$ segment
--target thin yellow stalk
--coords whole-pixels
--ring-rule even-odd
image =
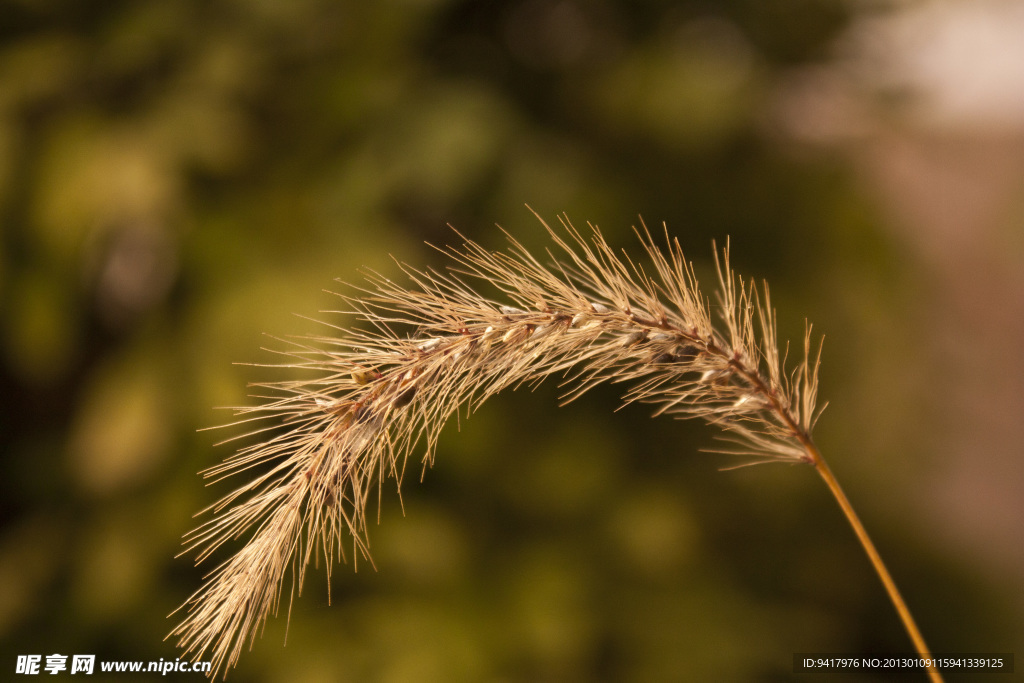
[[[808,440],[804,445],[817,471],[825,482],[854,531],[885,588],[919,656],[927,660],[932,659],[930,651],[895,583],[886,566],[849,500],[817,447]],[[944,680],[936,667],[930,666],[928,670],[930,681],[940,683]]]

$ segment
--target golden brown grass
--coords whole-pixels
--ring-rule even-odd
[[[788,370],[779,346],[768,288],[746,283],[730,269],[728,244],[716,257],[718,288],[714,307],[704,295],[678,243],[665,233],[663,249],[645,228],[637,231],[647,257],[642,266],[615,252],[594,226],[584,236],[564,218],[561,232],[546,227],[558,250],[545,265],[511,237],[508,252],[490,252],[471,241],[443,250],[453,262],[447,273],[401,266],[411,284],[398,284],[376,272],[341,296],[361,326],[290,342],[285,367],[312,374],[310,378],[261,385],[261,403],[236,410],[254,438],[204,475],[212,479],[237,478],[242,484],[206,511],[214,515],[185,538],[200,563],[225,543],[247,538],[241,549],[207,576],[203,585],[183,606],[187,615],[172,633],[189,656],[213,660],[213,675],[234,665],[246,643],[252,642],[268,615],[277,613],[290,568],[289,602],[300,589],[311,561],[322,559],[328,575],[350,541],[355,559],[367,556],[367,498],[390,476],[400,483],[408,455],[418,443],[425,445],[424,465],[432,463],[440,429],[453,414],[473,412],[485,399],[507,387],[538,382],[552,374],[563,377],[568,402],[601,382],[625,384],[625,401],[654,404],[658,415],[703,419],[722,429],[730,452],[744,457],[739,466],[770,461],[812,464],[828,484],[869,555],[920,654],[928,651],[878,554],[811,438],[816,418],[820,347],[813,351],[810,325],[803,340],[801,360]],[[499,302],[478,294],[481,282],[501,293]]]

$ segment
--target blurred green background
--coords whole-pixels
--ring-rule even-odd
[[[552,223],[563,210],[576,224],[598,223],[612,244],[637,252],[630,225],[667,223],[702,273],[709,273],[710,242],[731,236],[737,270],[770,281],[784,337],[800,338],[804,315],[826,334],[819,443],[873,535],[934,651],[1007,653],[1022,643],[1024,338],[1024,83],[1013,59],[1024,20],[1004,3],[861,4],[825,0],[698,2],[567,0],[336,2],[321,0],[126,2],[14,0],[0,3],[0,486],[0,669],[13,676],[16,654],[93,653],[100,659],[174,659],[168,614],[198,586],[204,570],[175,555],[193,514],[228,490],[205,488],[196,473],[230,453],[206,427],[223,422],[263,370],[232,364],[271,361],[272,336],[324,331],[298,314],[335,322],[337,278],[355,283],[360,266],[398,274],[391,257],[419,266],[443,263],[425,243],[455,243],[447,223],[491,248],[504,248],[497,222],[535,250],[548,244],[526,202]],[[388,484],[371,541],[377,569],[341,567],[333,578],[329,608],[323,573],[313,573],[294,609],[284,648],[285,618],[273,619],[230,681],[578,681],[789,680],[794,652],[906,652],[911,644],[834,502],[809,468],[768,466],[721,473],[729,458],[699,451],[716,443],[704,425],[650,419],[648,407],[620,410],[615,389],[600,390],[560,410],[556,382],[499,397],[442,436],[435,465],[419,484],[415,453],[401,504]]]

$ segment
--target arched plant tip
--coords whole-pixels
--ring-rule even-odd
[[[185,537],[185,548],[200,564],[228,543],[243,542],[242,548],[207,575],[202,585],[179,609],[185,616],[170,634],[188,657],[211,659],[211,676],[225,675],[279,607],[285,582],[290,580],[289,604],[301,591],[309,564],[323,562],[328,581],[335,561],[346,561],[345,547],[351,542],[353,562],[369,557],[367,510],[375,488],[379,505],[385,480],[392,478],[399,489],[409,455],[419,447],[424,470],[432,464],[440,430],[452,415],[468,417],[485,400],[504,389],[559,376],[565,404],[601,383],[625,384],[624,401],[652,404],[655,415],[701,419],[721,429],[729,453],[745,458],[741,466],[771,462],[811,464],[819,472],[862,543],[920,656],[929,651],[882,560],[813,441],[821,347],[813,354],[811,327],[807,324],[801,361],[787,369],[788,351],[780,352],[768,285],[759,290],[731,270],[728,245],[714,252],[718,284],[712,308],[679,244],[663,225],[663,245],[643,224],[635,230],[647,260],[639,264],[610,246],[595,225],[581,232],[563,214],[556,229],[537,216],[553,243],[542,262],[509,234],[507,251],[490,251],[455,231],[462,244],[437,249],[451,261],[445,272],[399,264],[403,284],[370,270],[362,282],[339,293],[343,314],[356,319],[351,328],[328,324],[329,335],[280,340],[281,367],[294,371],[297,379],[258,384],[253,405],[235,408],[238,450],[203,474],[213,480],[234,479],[238,487],[201,513],[209,518]],[[479,293],[485,285],[499,300]]]

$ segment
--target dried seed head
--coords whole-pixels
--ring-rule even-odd
[[[216,516],[189,534],[186,543],[202,562],[222,545],[248,536],[248,543],[207,578],[202,588],[186,603],[187,617],[173,632],[185,652],[198,658],[209,652],[215,673],[233,664],[269,614],[276,611],[287,572],[292,569],[300,589],[311,556],[325,559],[328,575],[347,531],[359,554],[366,555],[366,502],[382,476],[403,472],[404,460],[422,435],[427,447],[425,462],[431,462],[441,426],[464,405],[473,407],[501,389],[555,374],[578,384],[565,397],[570,400],[603,381],[633,385],[625,400],[655,404],[661,414],[703,418],[729,431],[743,453],[769,461],[806,462],[817,389],[817,363],[810,360],[810,338],[805,339],[805,361],[792,372],[781,366],[776,340],[774,315],[729,268],[727,248],[718,263],[722,325],[714,327],[705,294],[697,290],[693,270],[674,241],[663,252],[645,231],[639,233],[651,265],[640,268],[611,248],[596,229],[588,240],[566,221],[564,237],[547,228],[566,258],[546,268],[514,240],[510,253],[494,254],[471,242],[448,251],[461,275],[454,277],[407,268],[414,285],[407,288],[383,277],[370,276],[369,286],[345,297],[363,326],[335,339],[299,343],[301,367],[320,371],[319,377],[268,385],[273,395],[262,405],[239,408],[239,423],[268,418],[284,428],[247,430],[256,435],[274,434],[266,442],[247,445],[207,472],[210,477],[252,476],[212,508]],[[462,276],[474,276],[522,301],[537,302],[534,312],[495,303],[474,293]],[[406,409],[419,396],[421,410]],[[621,303],[620,310],[592,299]]]

